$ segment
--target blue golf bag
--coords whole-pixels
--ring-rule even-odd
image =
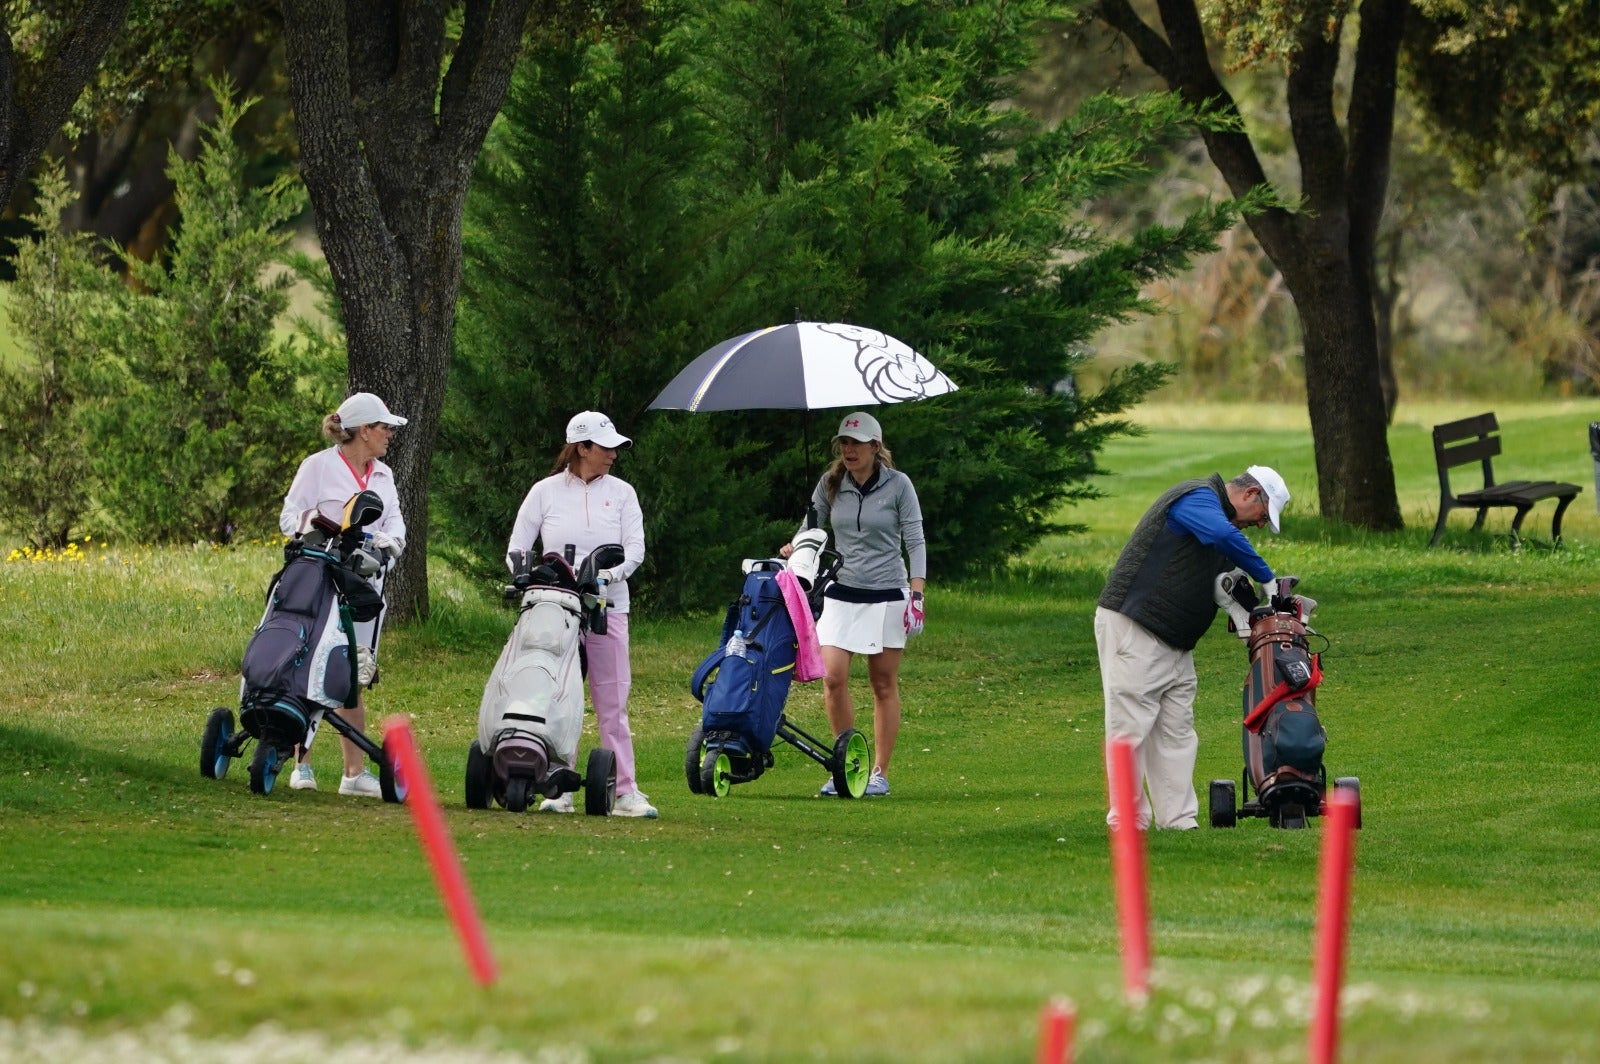
[[[784,707],[795,673],[799,640],[777,577],[787,567],[779,559],[747,560],[741,592],[725,614],[719,646],[693,672],[689,690],[702,705],[701,725],[692,731],[686,748],[685,771],[691,793],[725,797],[732,784],[754,780],[773,765],[773,739],[782,739],[831,772],[839,798],[860,798],[868,777],[872,757],[865,735],[851,727],[830,742],[803,731],[785,716]],[[819,578],[815,567],[807,570],[812,590],[818,591],[837,567],[837,556]],[[817,552],[811,549],[801,561],[814,564]]]
[[[747,574],[740,597],[727,609],[720,644],[696,669],[691,680],[691,693],[703,704],[702,727],[705,736],[721,738],[726,746],[758,760],[769,754],[793,677],[799,643],[776,577],[782,566],[763,560]]]

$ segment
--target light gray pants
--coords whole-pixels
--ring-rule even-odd
[[[1192,652],[1174,649],[1129,617],[1097,606],[1094,625],[1105,704],[1106,740],[1125,739],[1134,745],[1136,770],[1141,778],[1137,788],[1139,828],[1146,829],[1153,818],[1157,828],[1197,828],[1198,801],[1193,778],[1199,744],[1192,716],[1197,684]],[[1115,823],[1114,814],[1108,813],[1108,823]]]

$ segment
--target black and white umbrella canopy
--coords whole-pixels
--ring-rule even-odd
[[[826,409],[912,401],[956,391],[956,385],[911,347],[880,331],[847,324],[799,322],[757,330],[725,341],[704,352],[680,372],[650,404],[650,409],[681,409],[693,412],[763,409]]]

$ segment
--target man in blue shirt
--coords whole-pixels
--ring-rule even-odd
[[[1134,745],[1139,774],[1139,827],[1186,829],[1197,827],[1198,799],[1192,779],[1199,745],[1192,717],[1197,684],[1192,650],[1215,618],[1214,580],[1219,574],[1238,567],[1265,584],[1274,580],[1273,572],[1240,530],[1265,524],[1278,533],[1280,513],[1291,497],[1281,475],[1267,466],[1253,466],[1227,483],[1219,475],[1184,481],[1162,494],[1140,520],[1113,568],[1097,603],[1095,631],[1104,695],[1107,739],[1126,739]]]

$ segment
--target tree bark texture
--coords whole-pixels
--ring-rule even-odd
[[[1273,207],[1247,217],[1251,228],[1293,295],[1303,328],[1308,409],[1316,459],[1320,512],[1324,517],[1375,530],[1397,530],[1402,524],[1386,433],[1386,409],[1381,380],[1376,319],[1374,246],[1388,179],[1399,43],[1410,0],[1362,0],[1354,72],[1343,130],[1335,110],[1340,35],[1333,4],[1317,0],[1303,16],[1287,70],[1286,91],[1292,137],[1301,172],[1300,208]],[[1188,102],[1238,117],[1238,107],[1211,65],[1205,32],[1193,0],[1158,0],[1161,32],[1143,21],[1127,0],[1097,0],[1096,15],[1128,40],[1143,61]],[[1266,183],[1266,175],[1243,124],[1237,130],[1202,130],[1210,157],[1236,196]]]
[[[427,562],[431,466],[445,392],[462,264],[461,219],[475,158],[507,91],[532,0],[467,0],[459,41],[448,41],[445,22],[452,5],[441,0],[282,0],[285,36],[302,171],[342,310],[348,347],[350,389],[376,392],[410,423],[395,436],[389,455],[409,532],[406,549],[387,586],[390,609],[397,618],[420,617],[428,613]]]
[[[106,52],[125,25],[130,0],[86,0],[64,34],[49,45],[34,76],[19,84],[13,41],[4,23],[0,21],[0,206],[8,203],[15,188],[26,176],[45,148],[62,128],[83,89],[95,75]]]

